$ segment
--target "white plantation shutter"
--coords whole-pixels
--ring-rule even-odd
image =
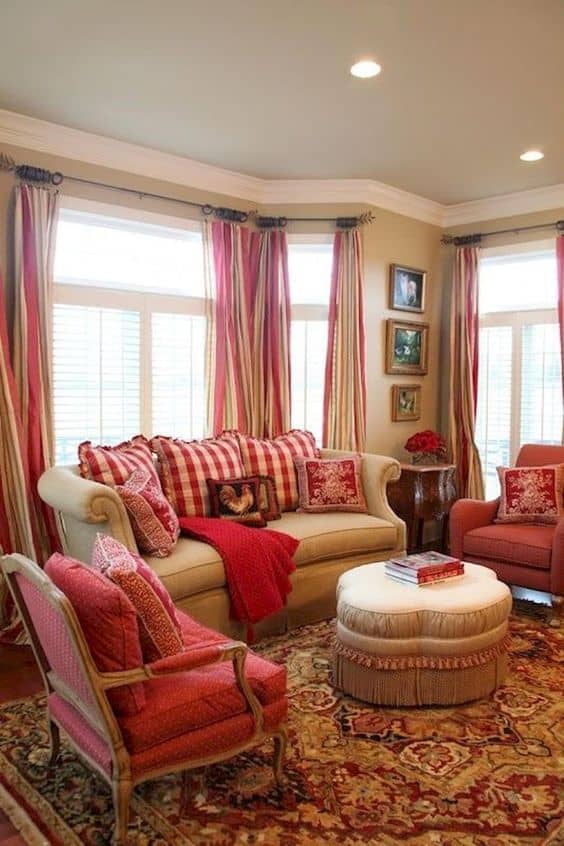
[[[76,463],[78,444],[83,440],[91,439],[98,443],[111,444],[124,440],[140,430],[140,312],[56,303],[54,310],[53,374],[56,444],[56,459],[58,463]]]
[[[512,329],[506,325],[480,329],[479,348],[479,380],[476,428],[476,444],[480,453],[487,499],[494,498],[498,495],[499,485],[496,468],[500,465],[507,466],[510,462],[511,406],[512,384]]]
[[[152,432],[156,435],[173,435],[186,439],[204,437],[206,428],[205,369],[206,323],[205,317],[182,314],[155,313],[152,318]]]
[[[555,322],[550,324],[531,324],[523,327],[522,336],[521,407],[521,443],[561,443],[562,417],[562,399],[559,327]]]

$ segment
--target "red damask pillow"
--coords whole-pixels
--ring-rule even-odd
[[[144,661],[148,662],[180,653],[184,648],[181,628],[170,595],[151,568],[138,556],[132,553],[113,537],[97,534],[92,555],[92,565],[113,583],[121,588],[134,607],[138,615],[139,635]]]
[[[505,468],[501,466],[497,468],[501,486],[500,502],[496,522],[514,523],[519,522],[556,524],[564,514],[563,494],[564,472],[564,465],[549,466]]]
[[[360,472],[361,468],[361,457],[356,455],[351,457],[336,459],[307,459],[298,457],[294,459],[298,475],[299,497],[299,511],[310,512],[323,512],[340,511],[366,513],[368,509],[362,487]]]
[[[125,506],[129,516],[135,538],[140,551],[146,554],[163,558],[170,554],[176,543],[179,533],[178,517],[164,495],[160,486],[155,483],[145,470],[135,470],[124,485],[119,485],[115,488]]]
[[[298,487],[296,469],[293,462],[296,457],[317,458],[319,454],[314,437],[310,432],[299,430],[292,430],[270,440],[257,438],[230,431],[223,432],[222,437],[229,441],[236,438],[239,444],[245,472],[249,475],[257,475],[270,476],[274,480],[278,501],[282,512],[296,509],[298,505]]]
[[[210,516],[211,510],[206,479],[240,478],[245,475],[238,443],[232,439],[207,439],[199,441],[188,441],[160,436],[156,436],[151,441],[151,446],[158,456],[162,486],[166,497],[173,507],[178,516]]]
[[[206,479],[209,492],[211,507],[211,513],[213,517],[243,524],[250,527],[266,527],[266,521],[263,517],[259,508],[260,494],[260,478],[256,476],[237,479]]]
[[[128,480],[134,470],[140,469],[148,473],[152,481],[160,487],[158,475],[155,467],[151,450],[148,440],[142,434],[115,446],[93,446],[91,441],[82,442],[78,448],[79,469],[82,477],[111,486],[122,485]]]

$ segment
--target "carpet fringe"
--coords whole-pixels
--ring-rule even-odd
[[[40,832],[27,813],[15,800],[1,784],[0,787],[0,809],[2,810],[21,836],[29,846],[50,846],[50,842]]]

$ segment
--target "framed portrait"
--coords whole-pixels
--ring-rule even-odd
[[[387,322],[386,353],[386,373],[398,374],[426,375],[428,366],[428,340],[429,324],[407,321],[399,321],[390,318]]]
[[[421,415],[421,385],[411,384],[409,385],[392,385],[392,421],[397,422],[419,420]]]
[[[426,271],[416,269],[393,263],[390,267],[389,292],[389,308],[399,310],[421,313],[425,310],[425,299]]]

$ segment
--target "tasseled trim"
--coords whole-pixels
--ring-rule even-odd
[[[491,647],[467,655],[457,656],[428,656],[420,655],[390,656],[381,656],[373,655],[345,646],[337,640],[335,644],[335,653],[360,666],[373,669],[394,670],[421,669],[463,669],[485,665],[507,652],[509,648],[510,636],[506,635],[500,642]]]

